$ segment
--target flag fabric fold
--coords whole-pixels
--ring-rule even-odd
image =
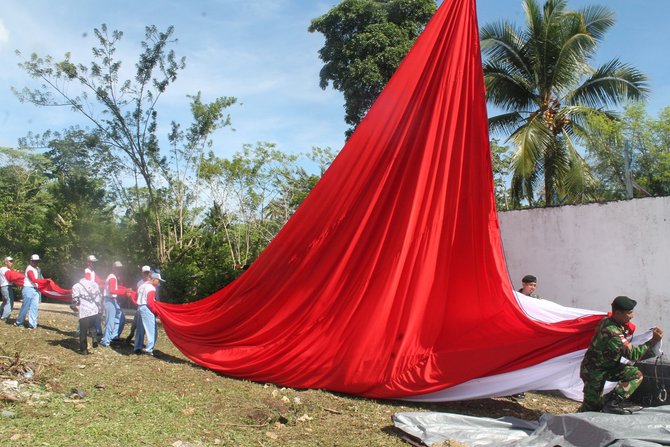
[[[549,323],[529,317],[516,300],[506,269],[495,206],[484,88],[475,4],[474,0],[445,0],[364,120],[299,209],[251,267],[231,285],[199,301],[183,305],[155,302],[150,306],[158,314],[171,341],[194,362],[230,376],[300,388],[319,388],[377,398],[399,398],[428,394],[476,379],[519,370],[586,348],[599,317],[593,314]]]
[[[49,298],[65,302],[71,302],[72,295],[71,293],[71,289],[65,289],[56,284],[52,279],[46,278],[48,279],[37,279],[36,282],[39,292],[43,295]],[[16,286],[22,287],[24,282],[25,275],[19,271],[13,270],[8,270],[5,274],[5,276],[9,282]]]

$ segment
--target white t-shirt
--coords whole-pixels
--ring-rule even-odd
[[[156,287],[150,282],[146,282],[139,287],[137,294],[137,305],[139,306],[143,305],[147,305],[148,299],[151,292],[155,293]]]
[[[28,287],[37,288],[37,284],[33,283],[30,279],[29,276],[29,272],[32,271],[35,279],[40,278],[40,271],[38,268],[31,266],[33,265],[28,265],[25,272],[25,276],[24,280],[23,287]]]
[[[102,298],[98,284],[92,281],[83,278],[72,287],[72,297],[73,303],[79,305],[79,319],[99,314],[99,308]]]
[[[5,275],[6,272],[10,270],[7,266],[3,266],[1,267],[0,268],[0,287],[8,286],[9,285],[9,281],[7,279]]]

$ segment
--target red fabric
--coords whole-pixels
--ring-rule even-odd
[[[634,333],[636,329],[636,325],[630,321],[624,325],[624,333],[626,337],[631,337]],[[612,317],[613,313],[611,311],[607,313],[607,317]]]
[[[22,287],[25,278],[24,274],[16,270],[7,270],[9,271],[5,272],[5,276],[9,282],[15,285],[15,286]]]
[[[98,285],[101,291],[104,291],[105,285],[105,281],[96,274],[95,277],[95,281]]]
[[[38,290],[47,297],[65,302],[70,302],[72,297],[70,289],[64,289],[59,286],[51,279],[42,279],[38,278],[32,281],[37,285]],[[25,277],[24,273],[14,270],[10,270],[5,273],[5,275],[8,281],[17,286],[22,287]]]
[[[125,286],[118,283],[118,279],[115,277],[113,277],[109,279],[109,290],[110,294],[117,295],[120,297],[125,296],[127,295],[130,289],[129,289]],[[104,291],[104,286],[103,289]]]
[[[150,308],[154,305],[155,301],[155,297],[156,291],[154,290],[147,292],[147,304]]]
[[[51,279],[37,279],[38,291],[49,298],[59,300],[65,302],[71,302],[72,298],[72,294],[71,289],[64,289],[59,286]]]
[[[105,281],[96,274],[94,274],[94,272],[90,267],[86,267],[84,273],[84,278],[87,280],[92,280],[96,282],[102,291],[105,289]]]
[[[128,296],[128,295],[131,290],[132,289],[127,288],[127,287],[120,284],[117,284],[115,293],[119,296]]]
[[[32,282],[30,283],[36,284],[38,279],[35,275],[35,274],[34,270],[28,270],[27,273],[28,279]]]
[[[128,289],[127,294],[128,298],[129,297],[133,304],[137,305],[137,292],[131,289]]]
[[[110,277],[108,282],[109,288],[109,292],[112,294],[118,294],[117,289],[117,279],[114,277],[111,278]]]
[[[395,398],[432,392],[476,378],[511,371],[587,347],[600,316],[552,324],[530,321],[516,302],[506,268],[495,207],[482,70],[474,0],[445,0],[376,103],[316,187],[256,262],[231,285],[198,302],[182,305],[155,302],[152,306],[173,343],[194,362],[230,376],[300,388],[320,388],[378,398]]]

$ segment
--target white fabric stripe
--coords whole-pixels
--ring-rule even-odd
[[[553,358],[534,366],[502,374],[475,379],[443,390],[427,394],[403,398],[402,400],[430,402],[462,400],[502,396],[506,396],[531,390],[560,390],[565,396],[575,400],[582,400],[582,392],[583,384],[579,376],[579,369],[585,350],[581,350]],[[514,292],[518,302],[526,314],[532,319],[543,322],[552,323],[573,319],[588,315],[602,315],[606,313],[562,306],[548,300],[533,298]]]

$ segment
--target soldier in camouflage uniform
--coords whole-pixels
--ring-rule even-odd
[[[581,364],[580,375],[584,383],[584,399],[580,411],[600,411],[619,414],[630,414],[632,410],[625,407],[624,402],[637,388],[643,379],[643,375],[638,368],[620,362],[622,357],[632,361],[636,361],[653,356],[652,347],[660,341],[664,332],[658,328],[653,329],[652,339],[639,346],[633,346],[628,339],[629,332],[628,325],[633,316],[633,308],[637,305],[636,301],[624,296],[619,296],[612,302],[612,314],[601,321],[596,330],[593,338]],[[606,381],[618,382],[614,390],[603,399],[602,392]]]

